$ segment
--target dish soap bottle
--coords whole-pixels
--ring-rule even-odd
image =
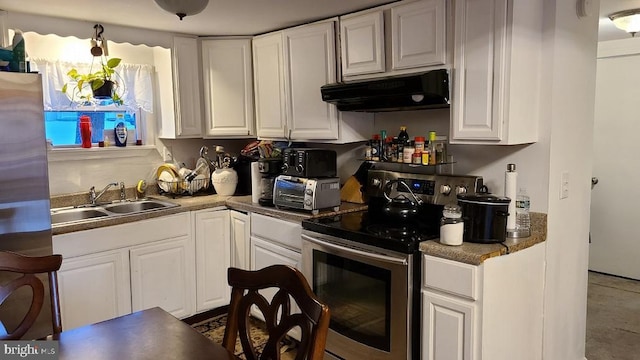
[[[127,136],[127,130],[123,122],[119,122],[116,126],[114,130],[115,136],[115,145],[119,147],[124,147],[126,146]]]

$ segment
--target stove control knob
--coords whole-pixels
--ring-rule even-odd
[[[305,205],[310,206],[312,205],[312,203],[311,199],[307,199],[306,201],[305,199]]]
[[[440,193],[444,195],[449,195],[451,192],[451,186],[450,186],[446,184],[442,184],[440,187]]]
[[[300,174],[303,174],[304,168],[302,165],[298,165],[295,167],[296,171]]]
[[[313,190],[311,188],[307,188],[305,191],[305,192],[307,195],[311,195],[313,194]]]
[[[456,195],[462,194],[466,194],[467,192],[467,188],[464,186],[458,185],[460,186],[456,186],[456,191],[455,189]]]
[[[381,187],[382,184],[380,179],[376,178],[373,178],[371,182],[372,186],[377,187]]]

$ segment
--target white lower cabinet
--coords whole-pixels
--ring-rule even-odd
[[[422,313],[421,360],[510,360],[514,359],[541,360],[545,253],[545,243],[540,243],[529,248],[506,255],[489,258],[479,265],[472,265],[423,254]]]
[[[71,258],[65,258],[58,273],[59,291],[61,298],[61,309],[62,323],[65,329],[75,328],[90,323],[94,323],[131,313],[131,292],[129,282],[129,254],[127,250],[120,249],[101,253]]]
[[[181,318],[193,315],[193,298],[195,277],[193,241],[188,237],[182,238],[174,239],[138,246],[130,250],[132,311],[138,311],[159,306],[176,317]]]
[[[435,360],[439,359],[456,360],[472,359],[472,343],[474,339],[473,330],[476,320],[476,305],[472,302],[441,295],[437,293],[423,290],[422,295],[423,322],[422,341],[422,359]]]
[[[280,264],[289,265],[301,270],[301,223],[282,220],[258,214],[251,213],[251,235],[250,248],[251,270],[256,270],[273,265]],[[267,289],[260,292],[269,302],[275,294],[275,289]],[[289,335],[299,340],[300,334],[298,327],[289,333]],[[256,317],[265,320],[261,312],[254,309],[251,313]],[[299,312],[299,309],[291,299],[293,305],[292,308],[292,313]]]
[[[159,306],[177,317],[190,316],[194,308],[192,295],[195,291],[195,271],[193,267],[193,241],[191,235],[190,214],[186,212],[136,222],[75,232],[53,236],[53,252],[63,255],[63,264],[58,274],[60,285],[59,293],[64,330],[93,323],[147,308]]]
[[[230,292],[227,281],[227,269],[230,265],[231,256],[230,223],[229,210],[203,210],[194,212],[194,216],[196,256],[196,313],[229,304]]]
[[[239,211],[231,210],[230,209],[229,214],[231,226],[230,237],[231,241],[231,266],[247,270],[250,270],[250,237],[251,223],[249,215]]]

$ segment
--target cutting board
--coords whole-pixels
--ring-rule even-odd
[[[351,176],[345,183],[341,189],[340,194],[341,201],[362,204],[364,203],[364,201],[361,190],[361,186],[362,186],[355,176]]]

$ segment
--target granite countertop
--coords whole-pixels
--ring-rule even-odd
[[[305,211],[287,210],[262,206],[251,201],[251,196],[229,196],[197,194],[193,196],[185,196],[173,198],[156,194],[148,197],[176,203],[181,206],[171,208],[151,211],[131,215],[103,218],[97,218],[90,221],[59,225],[52,228],[53,235],[61,234],[127,223],[189,211],[194,211],[219,207],[225,207],[236,210],[257,213],[292,221],[301,221],[310,218],[335,215],[351,212],[365,210],[368,205],[343,202],[338,211],[324,210],[315,215]],[[420,251],[425,254],[469,264],[478,265],[488,258],[509,254],[529,247],[546,240],[547,218],[546,214],[531,212],[532,233],[530,237],[518,239],[508,239],[504,243],[486,244],[470,243],[466,242],[459,246],[450,246],[441,244],[438,239],[426,241],[420,244]],[[51,202],[52,208],[84,204],[88,198],[86,194],[72,194],[61,196],[52,197]],[[119,198],[119,193],[113,193],[105,197],[106,201]],[[134,194],[127,192],[127,198],[133,198]]]
[[[174,203],[180,205],[176,207],[144,212],[122,216],[101,218],[97,218],[87,221],[58,225],[52,227],[52,234],[56,235],[133,222],[163,216],[190,211],[195,211],[223,206],[235,210],[258,213],[292,221],[301,221],[308,218],[335,215],[342,213],[363,210],[368,206],[364,204],[356,204],[343,202],[337,212],[332,210],[323,210],[314,215],[309,212],[292,210],[287,210],[263,206],[251,202],[251,196],[223,196],[215,194],[211,195],[199,195],[177,197],[173,198],[157,194],[149,196],[150,199],[157,199]],[[54,197],[50,200],[52,208],[71,206],[86,203],[85,194],[74,194]],[[104,200],[111,200],[110,196]]]
[[[441,244],[438,239],[425,241],[420,244],[420,251],[426,254],[438,257],[474,265],[478,265],[488,258],[509,254],[521,250],[525,249],[546,240],[547,218],[547,214],[531,212],[531,236],[524,238],[508,238],[504,243],[484,244],[464,242],[458,246],[452,246]]]

